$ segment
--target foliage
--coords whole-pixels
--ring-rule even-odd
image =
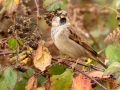
[[[14,89],[15,85],[17,81],[17,72],[14,71],[16,70],[14,70],[10,67],[8,67],[1,75],[0,82],[0,86],[1,84],[0,90],[7,90],[9,88],[10,89]]]
[[[67,69],[65,69],[67,70],[63,73],[59,75],[54,75],[50,78],[51,84],[51,90],[55,90],[59,88],[59,90],[61,90],[65,89],[70,90],[70,88],[72,84],[73,72],[71,70]],[[67,78],[66,79],[66,77],[67,77]]]
[[[120,0],[109,1],[101,0],[90,0],[86,2],[85,0],[0,0],[0,26],[0,61],[1,65],[0,70],[0,90],[92,90],[113,90],[111,89],[119,90],[120,78],[120,22]],[[88,41],[95,51],[99,51],[98,52],[102,58],[106,58],[104,61],[108,68],[104,68],[95,63],[91,64],[90,59],[84,58],[77,59],[73,58],[67,58],[61,53],[58,50],[54,45],[50,37],[50,28],[52,19],[57,12],[57,10],[66,10],[69,17],[71,23],[75,28],[79,30],[82,36]]]

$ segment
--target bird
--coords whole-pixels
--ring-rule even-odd
[[[67,55],[72,58],[78,59],[79,58],[87,57],[97,61],[99,63],[105,68],[107,68],[107,66],[100,60],[99,56],[96,51],[94,51],[90,45],[88,43],[82,36],[78,30],[71,24],[68,16],[66,11],[62,10],[59,10],[54,16],[52,20],[51,35],[51,39],[52,37],[53,42],[58,49],[63,53]]]

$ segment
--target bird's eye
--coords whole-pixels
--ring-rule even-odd
[[[61,14],[62,13],[59,13],[55,15],[59,17]]]

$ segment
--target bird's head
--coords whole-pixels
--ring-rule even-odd
[[[53,17],[52,22],[52,26],[56,26],[65,25],[69,25],[70,23],[69,19],[67,15],[67,12],[62,10],[58,11],[57,11],[56,15]]]

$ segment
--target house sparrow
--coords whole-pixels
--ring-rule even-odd
[[[79,31],[76,30],[76,28],[74,28],[71,24],[67,15],[67,13],[68,12],[64,11],[60,10],[62,11],[58,11],[56,15],[53,17],[52,21],[51,36],[54,43],[59,50],[65,54],[73,58],[77,58],[86,57],[96,60],[99,63],[104,67],[107,68],[107,66],[101,61],[100,60],[98,56],[99,56],[86,41],[81,35]]]

